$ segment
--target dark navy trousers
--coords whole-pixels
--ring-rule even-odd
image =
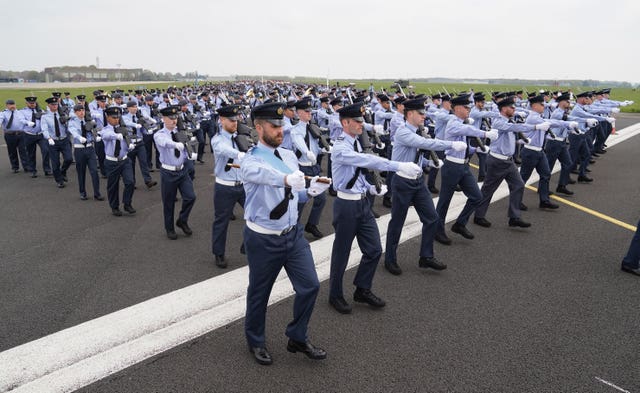
[[[147,152],[146,148],[143,142],[140,143],[136,144],[136,147],[131,151],[129,151],[128,156],[131,161],[134,184],[135,184],[135,169],[136,161],[138,161],[145,184],[152,181],[149,170]]]
[[[124,184],[124,188],[122,200],[125,205],[131,205],[134,191],[133,171],[130,159],[126,158],[124,160],[117,162],[108,160],[104,160],[104,164],[107,177],[107,192],[109,204],[112,209],[119,208],[120,203],[119,192],[119,183],[121,177]]]
[[[312,198],[308,198],[313,200],[312,209],[309,216],[308,220],[308,224],[318,225],[326,202],[326,193],[324,192]],[[319,164],[311,166],[300,166],[299,169],[307,176],[321,176],[321,169]],[[303,203],[298,203],[298,217],[299,221],[302,214],[303,210],[307,202]]]
[[[87,167],[92,180],[94,198],[101,195],[99,187],[99,177],[97,167],[97,159],[94,147],[88,147],[84,148],[74,148],[74,155],[78,180],[79,191],[81,195],[86,196],[86,190],[85,185],[86,181],[86,172]]]
[[[507,183],[510,190],[508,216],[510,218],[519,218],[521,214],[520,209],[524,191],[524,183],[516,166],[513,159],[504,160],[489,156],[487,159],[487,174],[481,190],[483,196],[476,210],[475,215],[478,218],[485,218],[489,206],[493,195],[504,179]]]
[[[566,186],[569,180],[572,163],[571,157],[567,148],[566,141],[546,140],[545,151],[550,170],[554,167],[556,160],[560,161],[561,167],[560,176],[558,182],[558,186]]]
[[[376,268],[382,253],[379,230],[371,209],[370,201],[366,197],[359,200],[345,200],[338,197],[334,202],[333,207],[334,211],[333,222],[335,233],[331,259],[330,280],[330,298],[343,297],[343,279],[354,238],[356,238],[362,254],[361,260],[353,282],[356,287],[366,289],[371,289]]]
[[[442,176],[441,187],[437,204],[436,209],[439,219],[438,232],[444,233],[444,226],[448,210],[457,185],[459,185],[467,198],[468,198],[462,211],[457,218],[456,222],[464,226],[467,224],[471,215],[479,204],[482,198],[482,194],[477,184],[476,179],[470,170],[468,163],[464,164],[456,163],[445,160],[441,172]]]
[[[284,235],[268,235],[258,233],[246,227],[243,232],[245,248],[249,267],[249,285],[247,291],[247,301],[245,323],[245,332],[249,347],[265,346],[265,324],[268,301],[274,283],[280,271],[284,267],[295,292],[293,311],[293,319],[286,328],[286,336],[294,340],[302,342],[307,341],[307,327],[312,314],[319,288],[319,282],[309,244],[304,237],[301,225],[297,225],[294,229]]]
[[[11,166],[13,170],[20,170],[20,160],[24,170],[34,172],[30,170],[29,163],[26,152],[23,132],[18,132],[14,133],[10,131],[8,134],[6,131],[4,137],[7,147],[8,154]]]
[[[526,183],[530,177],[534,169],[536,170],[539,176],[538,193],[540,202],[549,202],[549,183],[551,174],[550,172],[549,163],[544,151],[536,151],[523,147],[521,154],[521,158],[522,162],[520,168],[520,172],[523,182]]]
[[[215,255],[225,255],[228,226],[235,204],[237,203],[244,208],[245,200],[245,192],[242,184],[235,186],[229,186],[215,183],[214,188],[213,202],[214,208],[214,221],[212,225],[212,253]]]
[[[627,253],[623,259],[623,264],[631,268],[636,269],[640,267],[640,220],[637,225],[637,229],[632,239]]]
[[[59,183],[63,182],[63,177],[66,176],[67,171],[73,161],[72,149],[67,138],[60,140],[55,140],[53,145],[49,147],[51,165],[54,177],[56,182]],[[62,166],[60,163],[60,154],[63,158]]]
[[[420,257],[433,257],[433,242],[438,227],[439,219],[434,206],[432,196],[425,186],[423,175],[416,179],[407,179],[396,174],[393,179],[392,183],[393,195],[392,199],[391,218],[388,226],[385,251],[385,263],[397,262],[397,249],[404,224],[409,207],[413,205],[422,223],[422,231],[420,251]]]
[[[174,230],[174,222],[175,200],[179,189],[182,199],[182,206],[177,219],[188,224],[188,219],[196,198],[191,177],[189,175],[187,166],[178,171],[173,171],[161,168],[161,192],[163,207],[164,221],[165,231]]]
[[[46,173],[52,173],[49,155],[49,148],[48,141],[40,134],[35,135],[26,133],[24,135],[25,146],[31,172],[37,172],[36,146],[39,146],[41,154],[43,171]]]

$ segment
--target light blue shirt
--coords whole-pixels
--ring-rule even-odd
[[[497,139],[491,142],[491,151],[506,156],[513,156],[515,149],[516,137],[513,133],[521,132],[525,133],[534,130],[535,126],[523,123],[519,124],[509,122],[509,119],[502,115],[494,119],[492,124],[492,128],[497,130],[499,135]]]
[[[31,127],[27,123],[31,121],[32,117],[32,113],[38,113],[34,107],[33,109],[26,107],[20,110],[22,117],[23,131],[30,134],[39,134],[42,132],[41,127],[41,119],[35,119],[35,126]]]
[[[588,107],[580,105],[576,103],[573,109],[570,113],[570,115],[576,118],[585,119],[583,120],[590,119],[595,119],[599,121],[606,121],[606,117],[595,114],[588,111]],[[585,133],[588,129],[586,122],[579,122],[580,129]]]
[[[75,115],[75,112],[71,117],[68,125],[69,133],[73,135],[73,144],[82,144],[79,139],[82,135],[82,122],[84,122],[84,119],[81,119]],[[93,143],[94,141],[93,136],[91,132],[86,132],[85,138],[87,139],[86,143]]]
[[[474,127],[475,125],[464,124],[462,119],[454,115],[452,119],[448,122],[444,132],[444,139],[448,141],[461,141],[468,144],[467,137],[472,137],[485,138],[486,133]],[[466,151],[456,151],[453,149],[447,149],[445,152],[446,156],[462,159],[468,158],[466,155]],[[469,155],[473,154],[477,149],[469,145]]]
[[[398,171],[398,162],[388,160],[371,154],[361,153],[362,149],[361,145],[357,142],[358,152],[354,151],[354,146],[355,138],[343,132],[339,138],[335,141],[332,151],[332,178],[334,189],[344,192],[357,194],[367,192],[371,184],[366,181],[364,174],[360,173],[352,188],[347,190],[347,184],[353,177],[358,167],[366,168],[381,171]]]
[[[103,128],[101,132],[101,136],[104,142],[104,146],[105,154],[108,156],[114,157],[115,148],[118,140],[117,135],[112,125],[108,125]],[[127,156],[128,151],[128,147],[126,142],[123,138],[123,140],[119,141],[120,145],[120,153],[117,158],[121,159]]]
[[[12,111],[6,109],[2,112],[0,112],[0,123],[3,130],[8,131],[22,131],[24,127],[23,122],[23,117],[21,112],[17,109],[13,111],[13,120],[10,128],[7,129],[7,126],[12,114]]]
[[[174,142],[172,138],[172,134],[178,131],[176,126],[173,131],[173,132],[163,127],[163,128],[154,134],[154,140],[160,156],[160,163],[172,166],[180,166],[184,164],[188,158],[185,148],[180,153],[179,157],[175,157],[175,150],[179,144],[179,142]]]
[[[278,151],[284,164],[291,172],[286,173],[277,169],[263,158],[256,154],[260,148],[264,154],[274,154],[275,149],[260,142],[257,146],[250,150],[244,158],[241,167],[241,176],[243,180],[246,197],[244,208],[244,216],[245,220],[255,223],[265,228],[273,230],[283,230],[297,224],[298,216],[298,210],[297,205],[299,196],[297,192],[292,192],[292,197],[289,201],[287,212],[280,218],[275,220],[270,218],[271,211],[285,198],[285,176],[298,170],[298,162],[294,153],[289,150],[278,147]]]
[[[63,139],[67,137],[67,127],[60,122],[57,112],[48,111],[41,117],[41,126],[44,138],[47,139],[51,138],[58,139],[56,136],[55,129],[54,116],[58,118],[59,127],[60,135],[59,139]]]
[[[283,129],[283,141],[279,147],[280,148],[291,150],[293,146],[292,144],[291,133],[293,126],[291,122],[291,119],[285,116],[283,118],[284,122]]]
[[[237,161],[239,150],[234,145],[233,140],[238,133],[230,133],[222,129],[211,139],[211,145],[214,152],[215,160],[214,172],[216,177],[223,180],[234,181],[241,181],[241,176],[240,169],[236,168],[227,167],[228,160],[232,159],[234,163],[240,163]]]
[[[400,111],[396,111],[390,122],[389,126],[390,138],[391,141],[394,141],[395,134],[398,129],[403,126],[405,122],[404,115],[405,114],[398,112]]]
[[[292,142],[294,150],[298,150],[302,152],[301,156],[298,159],[300,163],[307,164],[311,164],[311,162],[306,155],[309,150],[313,152],[317,157],[321,152],[318,142],[315,138],[310,135],[308,136],[309,142],[309,146],[308,148],[305,141],[305,137],[307,133],[307,123],[300,121],[291,130],[291,134]]]
[[[569,121],[558,120],[553,118],[553,112],[550,119],[546,119],[542,118],[542,115],[532,110],[524,123],[534,125],[540,124],[544,122],[549,122],[555,128],[568,127]],[[526,133],[525,135],[529,140],[528,144],[533,146],[542,148],[544,144],[545,139],[546,131],[542,131],[533,129],[535,130]],[[551,131],[553,132],[553,128]]]
[[[452,146],[452,142],[438,139],[428,139],[415,133],[418,128],[407,122],[400,128],[396,132],[395,136],[394,147],[392,153],[392,160],[400,162],[414,162],[419,149],[426,150],[444,150]],[[416,164],[422,167],[427,165],[427,161],[422,154],[419,154],[419,160]]]

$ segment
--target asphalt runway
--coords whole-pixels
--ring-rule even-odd
[[[323,283],[311,326],[311,339],[330,353],[325,362],[313,362],[285,351],[284,328],[291,314],[291,298],[270,307],[268,317],[268,343],[276,362],[269,368],[257,366],[246,351],[242,319],[82,389],[87,392],[258,391],[615,391],[596,377],[632,391],[640,389],[637,348],[634,341],[640,321],[637,312],[638,280],[619,271],[619,266],[632,232],[565,205],[555,212],[538,211],[536,194],[527,190],[524,201],[531,209],[522,216],[534,224],[528,231],[507,228],[505,199],[491,205],[487,218],[494,224],[490,230],[470,225],[477,238],[471,242],[452,235],[454,246],[436,245],[436,255],[450,266],[444,273],[423,272],[417,268],[418,238],[401,244],[398,257],[405,273],[397,278],[380,268],[375,281],[375,291],[388,301],[388,307],[378,312],[357,306],[351,316],[340,316],[327,306],[327,282]],[[70,170],[68,187],[59,191],[51,178],[30,179],[27,174],[0,173],[1,213],[7,229],[0,243],[3,276],[0,280],[0,351],[226,272],[215,267],[210,251],[210,228],[213,217],[212,198],[211,154],[206,156],[207,166],[197,166],[196,191],[198,196],[190,224],[195,236],[172,242],[164,236],[159,190],[138,189],[134,195],[135,217],[112,217],[106,202],[79,201],[74,170]],[[637,155],[640,139],[636,137],[614,147],[592,167],[594,184],[571,186],[577,194],[567,199],[634,225],[639,217],[637,203],[640,192]],[[232,240],[227,254],[232,268],[246,265]],[[638,122],[638,116],[620,115],[618,129]],[[238,238],[243,221],[232,222],[230,239]],[[330,214],[325,214],[320,227],[327,234],[331,232]],[[0,152],[0,168],[8,168],[6,153]],[[379,205],[375,208],[383,214],[389,211]],[[332,197],[325,210],[330,213]]]

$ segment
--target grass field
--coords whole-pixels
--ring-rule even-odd
[[[414,92],[419,93],[432,94],[438,92],[448,91],[449,93],[473,90],[477,92],[482,91],[486,93],[493,91],[502,91],[525,90],[529,91],[542,89],[549,90],[562,90],[571,89],[575,94],[587,89],[571,86],[527,86],[484,84],[435,84],[418,82],[412,84]],[[19,108],[24,106],[24,97],[34,95],[38,97],[38,101],[43,108],[45,98],[50,97],[52,91],[70,92],[72,98],[79,94],[86,94],[91,101],[93,91],[97,87],[73,88],[57,87],[53,89],[34,89],[25,84],[25,88],[13,89],[0,89],[0,108],[4,108],[4,102],[10,98],[15,100]],[[622,108],[622,112],[640,112],[640,89],[622,88],[614,88],[611,95],[611,99],[623,101],[628,100],[634,101],[633,105]],[[151,82],[138,85],[120,85],[116,84],[99,87],[107,92],[119,88],[125,91],[141,87],[148,88],[165,88],[170,84],[166,82]],[[390,92],[396,90],[391,87],[392,81],[379,81],[372,81],[377,92],[383,87]],[[371,81],[356,81],[356,87],[364,89],[368,88]],[[346,86],[350,81],[341,81],[339,86]],[[181,82],[170,83],[179,86]],[[336,81],[330,81],[333,85]]]

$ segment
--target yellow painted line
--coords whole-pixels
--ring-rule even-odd
[[[634,232],[638,229],[634,226],[626,223],[601,213],[578,204],[570,201],[564,198],[559,197],[555,195],[551,195],[550,198],[560,202],[584,212],[616,225]],[[530,185],[526,185],[525,187],[530,190],[537,192],[537,188]],[[480,169],[476,164],[469,163],[470,166],[476,169]]]

